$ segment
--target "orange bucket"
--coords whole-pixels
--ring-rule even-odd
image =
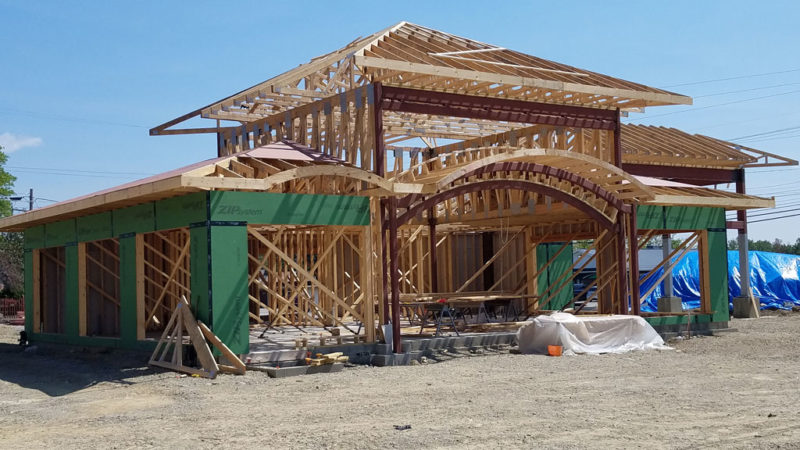
[[[548,345],[547,350],[548,348],[548,355],[551,356],[561,356],[562,354],[562,346],[554,345]]]

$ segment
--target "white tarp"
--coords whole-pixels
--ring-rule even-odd
[[[538,317],[518,330],[517,335],[520,352],[526,354],[546,354],[548,345],[562,345],[564,354],[583,354],[621,353],[637,350],[660,349],[670,349],[651,325],[640,316],[626,315],[594,316],[577,316],[567,313],[556,312],[552,314]]]

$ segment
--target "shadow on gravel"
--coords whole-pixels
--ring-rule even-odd
[[[135,384],[137,377],[153,374],[157,371],[146,365],[149,354],[116,350],[100,352],[77,347],[65,347],[37,345],[25,348],[16,345],[0,343],[0,380],[18,385],[25,388],[38,390],[52,397],[63,396],[105,382],[127,385]]]

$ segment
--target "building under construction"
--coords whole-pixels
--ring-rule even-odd
[[[25,327],[31,341],[151,349],[182,297],[188,298],[193,313],[238,355],[250,352],[251,340],[263,329],[323,330],[335,327],[367,344],[389,338],[396,352],[421,329],[409,327],[426,313],[426,303],[443,298],[482,305],[494,301],[508,322],[567,307],[576,313],[641,314],[655,326],[686,324],[724,326],[729,319],[726,230],[738,229],[746,244],[746,209],[774,207],[774,200],[745,194],[745,169],[797,162],[721,140],[662,127],[620,124],[624,115],[663,105],[691,104],[692,98],[403,22],[230,96],[151,129],[150,135],[210,133],[217,136],[215,157],[177,170],[0,220],[0,230],[25,232]],[[662,262],[667,278],[674,259],[690,249],[698,249],[702,305],[698,310],[642,313],[637,250],[653,239],[680,233],[684,240]],[[580,292],[573,291],[573,277],[591,260],[598,276]],[[584,311],[574,303],[596,292],[597,311]],[[587,257],[573,262],[571,245],[578,240],[588,247]],[[180,128],[183,122],[198,118],[209,119],[206,128]],[[726,222],[725,210],[738,210],[738,220]],[[736,192],[714,189],[716,185],[735,185]]]

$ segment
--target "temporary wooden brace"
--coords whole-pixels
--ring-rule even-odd
[[[240,360],[238,356],[233,353],[205,324],[198,320],[197,323],[202,333],[205,337],[225,358],[225,359],[233,365],[218,364],[219,370],[226,373],[230,373],[244,375],[246,371],[246,365]]]
[[[187,301],[184,296],[176,307],[150,359],[149,364],[168,369],[201,376],[207,378],[215,378],[220,369],[211,352],[204,338],[200,327],[191,312]],[[189,338],[189,342],[194,348],[202,369],[193,368],[183,364],[183,349],[185,336]]]

